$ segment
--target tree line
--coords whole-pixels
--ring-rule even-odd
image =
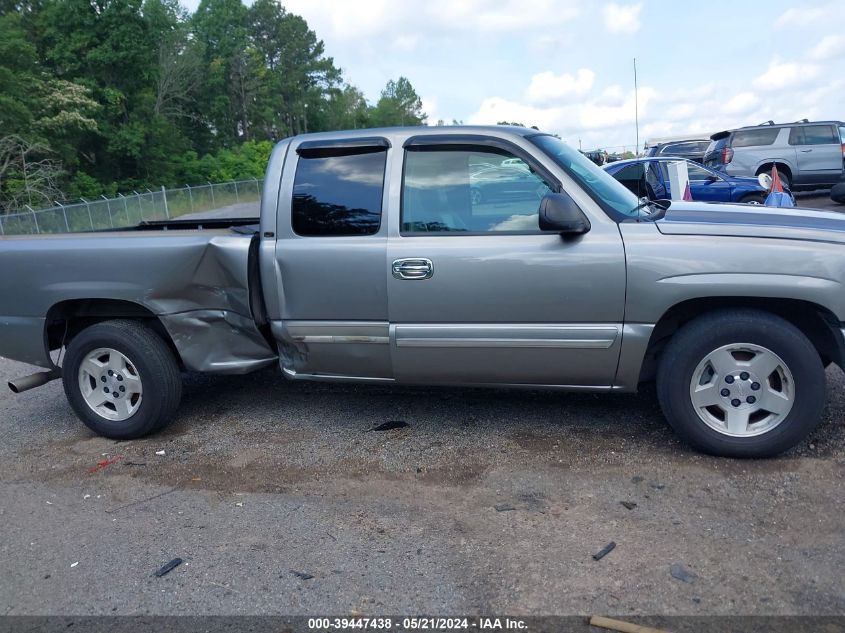
[[[202,0],[193,15],[173,0],[0,0],[0,212],[49,205],[54,200],[90,197],[141,188],[261,177],[274,141],[298,133],[336,129],[425,124],[420,97],[406,77],[388,81],[376,103],[368,103],[363,93],[348,81],[304,18],[286,11],[277,0],[256,0],[248,7],[240,0]]]

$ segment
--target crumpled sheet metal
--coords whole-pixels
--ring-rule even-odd
[[[7,315],[8,320],[27,318],[22,327],[33,353],[25,353],[0,335],[0,352],[26,362],[49,363],[43,332],[43,318],[54,305],[71,300],[114,300],[131,302],[145,307],[162,320],[189,370],[242,373],[276,360],[276,351],[264,339],[252,320],[249,299],[249,250],[252,237],[223,230],[173,230],[169,231],[136,231],[34,236],[30,239],[6,238],[0,251],[0,264],[7,264],[6,273],[0,277],[0,315]]]
[[[161,321],[170,334],[187,369],[200,372],[224,374],[244,374],[274,363],[277,357],[251,319],[230,311],[210,310],[197,310],[183,313],[161,316]]]

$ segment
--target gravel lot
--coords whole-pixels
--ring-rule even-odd
[[[832,368],[827,375],[830,397],[824,424],[808,442],[780,459],[736,462],[695,454],[675,440],[654,403],[653,394],[601,396],[527,391],[361,387],[287,382],[272,370],[244,378],[188,376],[180,417],[166,432],[144,440],[119,443],[92,436],[68,411],[59,382],[17,396],[0,391],[0,520],[4,533],[0,549],[0,614],[393,614],[410,612],[528,614],[844,614],[845,432],[842,372]],[[0,359],[0,381],[28,372],[28,366]],[[177,555],[186,562],[163,578],[151,577],[156,569]],[[367,430],[387,420],[406,420],[408,427],[379,433]],[[590,557],[612,540],[617,548],[598,563]],[[684,583],[669,572],[676,563],[695,577]],[[100,460],[120,456],[120,461],[89,474]]]

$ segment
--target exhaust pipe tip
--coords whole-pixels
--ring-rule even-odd
[[[41,386],[58,378],[61,376],[61,370],[57,368],[46,371],[38,372],[31,375],[12,380],[8,382],[8,386],[11,391],[16,394]]]

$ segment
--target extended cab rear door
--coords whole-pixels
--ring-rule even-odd
[[[397,380],[422,383],[464,383],[610,386],[613,382],[620,350],[625,292],[625,270],[623,246],[617,225],[606,217],[594,219],[590,233],[566,238],[539,230],[538,204],[544,194],[561,186],[548,168],[539,163],[524,147],[495,137],[479,135],[458,136],[424,134],[407,140],[403,148],[395,148],[392,186],[400,208],[392,207],[388,248],[388,297],[394,373]],[[523,159],[529,168],[516,171],[504,160]],[[500,181],[511,177],[507,187]]]
[[[383,214],[390,142],[382,137],[340,137],[293,142],[285,160],[279,198],[275,255],[278,274],[280,319],[272,323],[274,334],[280,343],[283,370],[291,377],[351,377],[372,380],[388,380],[392,376],[388,338],[388,316],[385,265],[388,227]]]

